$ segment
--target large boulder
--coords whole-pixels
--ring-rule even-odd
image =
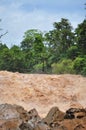
[[[64,116],[64,119],[59,122],[58,120],[54,125],[53,123],[53,126],[51,128],[51,130],[86,130],[86,109],[81,108],[83,109],[77,108],[69,108],[71,109],[67,110]]]
[[[27,124],[29,129],[31,130],[50,130],[49,126],[43,122],[36,109],[35,108],[31,110],[28,112],[29,121],[28,119],[28,124]],[[30,127],[31,128],[29,128],[29,127]]]
[[[24,122],[21,124],[19,128],[22,130],[50,130],[48,125],[43,122],[41,118],[38,114],[37,110],[35,108],[31,110],[28,112],[28,122],[24,123]]]
[[[77,118],[81,118],[86,116],[86,109],[81,108],[83,109],[77,108],[70,108],[70,109],[66,111],[66,113],[64,117],[66,119],[72,119]]]
[[[19,127],[22,122],[21,118],[20,120],[20,115],[17,111],[13,105],[7,104],[4,104],[0,105],[0,130],[20,130]]]
[[[13,106],[19,114],[20,119],[22,119],[22,121],[26,123],[29,119],[29,115],[27,111],[22,107],[18,105],[13,105]]]
[[[43,122],[44,122],[50,126],[52,126],[56,123],[57,126],[58,124],[57,123],[58,121],[62,121],[64,118],[64,113],[59,110],[58,107],[52,107],[47,115],[43,120]]]

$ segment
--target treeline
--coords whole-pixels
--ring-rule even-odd
[[[68,19],[66,19],[62,18],[60,22],[55,22],[53,25],[53,29],[48,32],[42,32],[39,30],[35,29],[27,30],[24,35],[22,42],[21,41],[20,46],[14,45],[10,48],[7,47],[6,44],[0,43],[0,70],[6,70],[14,72],[19,71],[17,72],[26,73],[52,73],[59,74],[68,73],[81,74],[85,76],[86,76],[86,19],[81,23],[78,26],[75,30],[73,28],[70,23]]]

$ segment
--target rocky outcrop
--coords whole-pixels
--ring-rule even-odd
[[[29,111],[26,111],[23,107],[16,105],[5,104],[1,104],[0,107],[0,130],[86,130],[86,109],[82,108],[83,109],[77,108],[71,108],[64,113],[59,110],[58,107],[55,107],[51,108],[51,109],[45,118],[41,118],[36,110],[37,109],[33,109]]]
[[[26,110],[25,111],[23,107],[16,105],[5,104],[1,104],[0,107],[0,130],[48,130],[49,126],[48,128],[48,125],[44,124],[42,121],[42,120],[38,114],[39,113],[35,110],[37,109],[33,109],[28,112]]]
[[[48,114],[47,115],[43,120],[43,122],[44,122],[50,126],[54,125],[52,124],[59,121],[62,121],[64,118],[64,113],[59,110],[58,107],[52,107]]]
[[[86,109],[81,108],[83,109],[77,108],[69,108],[71,109],[67,110],[64,118],[67,119],[68,119],[81,118],[86,116]]]
[[[64,116],[64,118],[60,123],[60,124],[57,129],[57,130],[61,130],[59,129],[64,130],[86,130],[86,109],[81,108],[83,109],[77,108],[69,108],[71,109],[67,110]]]
[[[15,107],[9,104],[3,104],[1,105],[0,106],[0,130],[10,130],[8,129],[13,130],[19,130],[19,127],[22,122],[22,119],[20,118],[20,114],[16,109]]]

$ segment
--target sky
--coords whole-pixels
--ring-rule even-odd
[[[0,28],[4,29],[1,32],[0,30],[0,34],[5,32],[8,31],[8,33],[4,36],[2,37],[1,41],[7,45],[8,47],[12,47],[15,43],[15,45],[20,45],[21,41],[23,40],[24,32],[25,32],[30,29],[37,29],[42,31],[43,33],[44,31],[48,32],[48,31],[53,29],[54,28],[53,25],[54,22],[58,22],[62,19],[60,18],[64,18],[68,19],[72,26],[75,28],[79,25],[78,24],[82,23],[85,17],[85,5],[84,5],[86,2],[85,0],[0,0],[0,19],[2,19],[2,21],[0,23]]]

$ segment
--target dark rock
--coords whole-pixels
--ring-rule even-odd
[[[73,113],[69,113],[64,115],[64,119],[74,119],[75,117]]]
[[[80,118],[78,119],[85,117],[86,115],[86,110],[85,109],[75,108],[69,108],[71,109],[67,110],[65,116],[64,114],[64,119],[69,119]]]

